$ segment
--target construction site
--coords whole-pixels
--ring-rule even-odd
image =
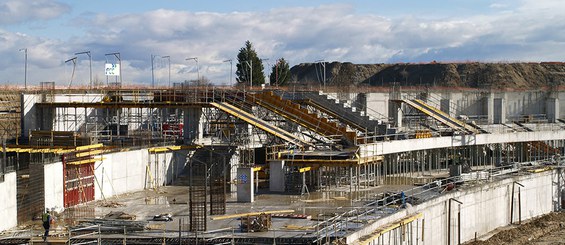
[[[458,244],[476,240],[501,227],[515,224],[565,208],[562,168],[565,164],[565,110],[559,102],[565,93],[557,89],[516,91],[512,92],[474,89],[460,90],[391,86],[379,90],[330,88],[269,88],[194,86],[183,83],[161,88],[125,88],[114,86],[86,89],[59,89],[50,81],[34,89],[2,92],[0,100],[3,152],[0,171],[0,244],[43,244],[42,212],[49,209],[56,219],[47,242],[55,244]]]

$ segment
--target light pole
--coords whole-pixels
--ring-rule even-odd
[[[90,78],[89,83],[89,87],[91,90],[92,86],[92,63],[91,52],[89,51],[85,51],[83,52],[79,52],[74,54],[77,55],[84,54],[88,55],[89,59],[89,75],[90,73],[89,78]]]
[[[168,61],[168,85],[170,88],[171,84],[171,69],[170,56],[163,56],[160,58],[166,58]]]
[[[73,68],[69,84],[69,89],[71,88],[72,82],[73,80],[76,67],[76,62],[77,58],[76,56],[72,58],[65,61],[65,64],[69,62],[73,62]]]
[[[154,60],[157,55],[155,55],[151,54],[151,69],[152,83],[152,87],[153,89],[155,85],[154,84]]]
[[[251,61],[245,61],[245,62],[250,68],[250,88],[252,87],[253,77],[253,63],[252,61],[254,60],[249,60]]]
[[[190,57],[192,58],[187,58],[184,60],[195,60],[196,64],[197,72],[197,82],[199,86],[200,84],[200,77],[199,72],[198,57]]]
[[[260,59],[261,62],[265,62],[263,61],[267,62],[267,67],[270,67],[270,63],[268,62],[269,60],[269,58],[264,58],[266,59]],[[269,83],[270,85],[270,81],[269,79]],[[265,76],[265,74],[262,75]]]
[[[27,89],[27,56],[28,58],[27,48],[23,48],[18,50],[21,51],[19,52],[24,51],[24,56],[25,54],[24,61],[24,89]]]
[[[107,56],[111,55],[115,56],[119,63],[119,71],[120,75],[119,73],[120,81],[120,88],[122,85],[122,69],[121,58],[121,54],[118,52],[114,52],[116,53],[109,53],[104,55]]]
[[[230,64],[230,70],[229,83],[230,87],[232,84],[232,80],[233,66],[233,60],[231,59],[227,59],[229,60],[225,60],[222,62],[229,62]]]
[[[320,63],[320,64],[323,68],[323,73],[322,77],[323,81],[322,80],[324,90],[326,87],[326,62],[323,60],[318,60],[314,62],[316,62]]]

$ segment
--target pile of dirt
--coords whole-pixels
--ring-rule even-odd
[[[538,89],[542,87],[549,87],[565,85],[565,63],[559,62],[525,63],[480,63],[476,62],[462,63],[440,63],[414,64],[410,63],[396,64],[358,64],[334,62],[325,64],[325,68],[319,63],[305,63],[297,65],[291,68],[291,81],[300,84],[307,84],[314,85],[323,84],[325,70],[326,86],[344,86],[361,84],[375,86],[389,86],[393,84],[398,84],[404,86],[422,86],[488,88],[497,89],[511,88],[518,89]]]
[[[485,241],[473,241],[465,244],[470,245],[490,245],[511,244],[516,245],[525,244],[529,244],[533,241],[549,233],[565,228],[565,213],[551,213],[532,220],[525,224],[506,230],[501,231]]]

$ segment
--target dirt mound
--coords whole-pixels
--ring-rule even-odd
[[[518,89],[536,89],[542,87],[565,85],[565,63],[557,62],[527,63],[444,63],[412,64],[358,64],[333,62],[325,64],[326,86],[338,86],[364,84],[376,86],[388,86],[395,83],[405,86],[429,86],[452,87],[488,88],[499,89],[509,88]],[[292,80],[300,84],[323,84],[324,67],[319,63],[304,63],[291,68]]]
[[[565,213],[550,213],[550,214],[534,219],[527,223],[510,229],[501,231],[485,241],[474,241],[465,244],[470,245],[492,245],[511,244],[516,245],[525,244],[529,244],[533,241],[549,233],[565,228]]]

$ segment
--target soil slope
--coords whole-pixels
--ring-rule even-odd
[[[565,63],[557,62],[527,63],[439,63],[417,64],[358,64],[334,62],[326,64],[326,86],[337,86],[365,84],[375,86],[387,86],[395,83],[405,86],[409,85],[414,86],[464,87],[473,88],[485,88],[502,89],[506,88],[519,89],[537,89],[541,87],[549,87],[565,85]],[[318,63],[302,63],[291,68],[292,80],[300,84],[322,84],[324,68]]]

